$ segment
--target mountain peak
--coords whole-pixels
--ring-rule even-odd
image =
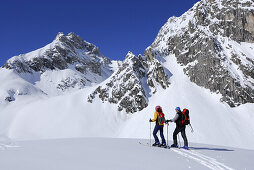
[[[37,72],[44,72],[47,70],[53,70],[58,69],[62,70],[68,68],[68,65],[72,65],[79,62],[77,70],[83,73],[87,68],[84,67],[93,60],[94,64],[99,62],[105,58],[99,51],[99,48],[92,44],[85,41],[79,36],[72,32],[66,36],[63,32],[59,32],[53,42],[49,44],[44,47],[26,54],[18,55],[20,56],[15,56],[8,60],[3,67],[9,69],[13,69],[19,73],[24,72],[30,73]],[[93,67],[92,71],[100,74],[99,67]],[[80,69],[80,65],[82,65],[82,69]]]
[[[254,2],[247,0],[203,0],[198,2],[189,10],[180,17],[171,17],[168,21],[160,30],[155,40],[150,47],[154,53],[158,57],[162,56],[175,55],[178,63],[183,66],[184,71],[191,81],[214,92],[219,93],[223,96],[221,99],[232,107],[247,103],[254,103],[254,81],[253,66],[254,62],[253,58],[254,28]]]
[[[66,35],[62,32],[58,32],[55,39],[59,39],[60,38],[65,37],[69,39],[74,39],[78,38],[79,39],[83,39],[81,37],[73,32],[71,32]]]
[[[134,62],[137,58],[130,50],[126,55],[124,61],[122,62],[127,63],[131,61]]]
[[[129,50],[126,56],[136,56],[130,51]]]
[[[61,94],[62,92],[75,90],[84,88],[86,86],[99,83],[109,77],[112,73],[110,65],[111,61],[100,53],[98,47],[90,43],[86,42],[79,36],[74,33],[70,33],[66,36],[63,32],[59,32],[53,42],[41,48],[26,54],[15,56],[8,60],[3,67],[4,69],[13,70],[15,75],[21,77],[22,81],[26,80],[31,86],[35,86],[46,94],[51,95]],[[12,93],[12,89],[10,95],[5,96],[7,101],[14,101],[16,93]],[[24,93],[29,93],[25,91]]]
[[[73,32],[69,32],[71,33],[68,33],[67,37],[74,40],[75,39],[82,39],[83,40],[81,37]]]
[[[55,40],[59,39],[64,36],[66,35],[62,32],[58,32],[56,36]]]

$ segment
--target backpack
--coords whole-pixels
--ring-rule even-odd
[[[182,122],[181,123],[182,125],[186,125],[190,124],[189,110],[185,108],[184,110],[183,108],[182,115]]]
[[[158,118],[157,118],[159,126],[160,125],[164,125],[165,121],[164,113],[160,112],[158,112]]]

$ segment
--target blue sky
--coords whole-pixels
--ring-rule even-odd
[[[159,30],[171,16],[179,16],[192,7],[198,0],[68,0],[43,0],[2,0],[0,6],[0,65],[4,65],[5,61],[15,55],[29,52],[42,47],[53,41],[58,32],[63,32],[66,34],[73,32],[79,35],[85,40],[98,46],[103,54],[111,59],[118,59],[123,60],[127,52],[131,51],[135,54],[144,53],[145,48],[149,46],[155,38]]]

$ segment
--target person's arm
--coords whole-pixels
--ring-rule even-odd
[[[157,120],[158,113],[156,111],[154,114],[154,119],[152,119],[153,122]]]
[[[175,116],[172,120],[171,118],[171,121],[174,122],[178,119],[179,116],[177,112]]]

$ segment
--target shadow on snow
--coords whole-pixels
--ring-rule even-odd
[[[201,147],[189,147],[189,149],[196,150],[206,150],[219,151],[233,151],[235,150],[229,149],[219,148],[215,148]]]

